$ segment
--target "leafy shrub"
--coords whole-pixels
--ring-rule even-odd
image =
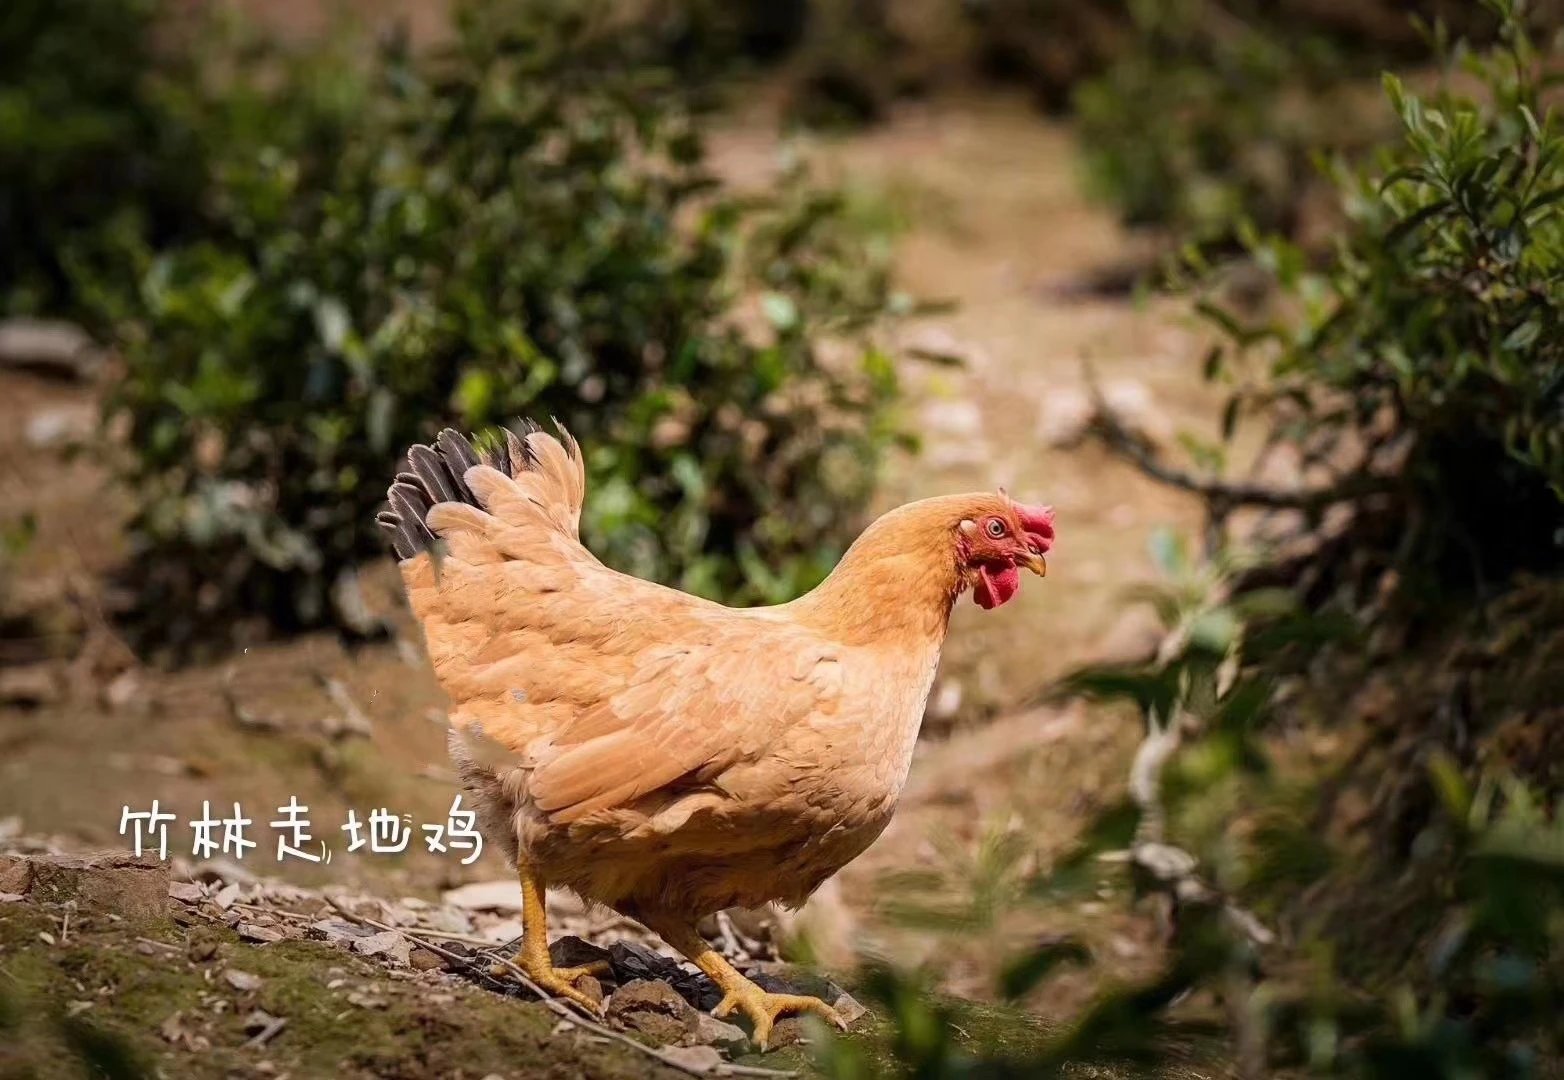
[[[199,191],[203,172],[192,134],[168,98],[168,84],[159,71],[176,78],[182,65],[176,50],[159,49],[154,21],[159,5],[152,0],[10,0],[0,12],[0,70],[7,72],[0,93],[0,232],[0,312],[30,313],[76,309],[68,280],[71,262],[100,257],[116,233],[149,231],[164,236],[180,230]]]
[[[198,241],[139,253],[139,289],[123,301],[104,289],[126,359],[108,414],[129,430],[126,476],[142,499],[133,527],[141,586],[164,602],[190,601],[186,634],[205,616],[249,611],[291,626],[331,619],[328,593],[341,574],[382,548],[372,520],[401,448],[452,421],[469,429],[523,415],[560,418],[587,445],[593,493],[584,526],[588,543],[625,570],[740,602],[788,598],[825,574],[849,536],[889,429],[886,408],[896,389],[892,368],[867,335],[891,299],[885,274],[844,231],[837,199],[794,178],[763,197],[730,196],[705,172],[696,119],[632,34],[603,34],[573,5],[498,0],[459,7],[454,41],[417,59],[392,43],[375,60],[366,94],[320,92],[322,64],[283,67],[286,75],[231,88],[210,193],[215,226]],[[325,68],[354,86],[354,72]]]
[[[1132,224],[1164,226],[1180,241],[1230,248],[1245,222],[1319,245],[1329,225],[1329,182],[1315,166],[1321,154],[1360,158],[1390,134],[1392,119],[1362,83],[1387,62],[1427,63],[1452,33],[1474,40],[1492,39],[1494,22],[1476,5],[1443,2],[1323,4],[1302,0],[1179,0],[1173,3],[1129,3],[1126,18],[1130,32],[1121,34],[1101,73],[1077,84],[1074,99],[1090,182]],[[1542,5],[1529,17],[1544,33],[1559,29],[1561,16]]]
[[[1273,317],[1256,325],[1222,303],[1219,288],[1209,289],[1201,307],[1225,340],[1211,357],[1212,369],[1238,382],[1226,414],[1228,435],[1245,417],[1258,417],[1278,442],[1292,443],[1305,463],[1334,463],[1335,497],[1356,507],[1364,529],[1381,526],[1367,570],[1411,572],[1406,593],[1426,604],[1433,571],[1454,582],[1498,582],[1517,569],[1558,569],[1564,549],[1564,244],[1564,133],[1541,104],[1542,64],[1512,9],[1495,0],[1506,21],[1502,48],[1466,59],[1490,89],[1486,102],[1446,89],[1428,102],[1386,79],[1405,134],[1371,171],[1338,170],[1348,222],[1336,252],[1319,271],[1310,271],[1304,253],[1281,237],[1252,241],[1254,254],[1282,294]],[[1377,501],[1360,497],[1377,486]]]
[[[1312,161],[1317,148],[1359,149],[1377,135],[1370,111],[1344,104],[1347,57],[1319,26],[1308,23],[1283,29],[1279,13],[1265,5],[1219,0],[1180,0],[1176,4],[1131,4],[1134,32],[1103,73],[1080,84],[1073,95],[1090,181],[1130,224],[1164,226],[1183,241],[1229,243],[1238,224],[1248,217],[1266,229],[1295,230],[1310,192],[1319,187]]]

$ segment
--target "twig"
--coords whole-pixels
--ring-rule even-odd
[[[286,1017],[274,1017],[265,1027],[243,1045],[244,1049],[253,1049],[263,1047],[287,1025],[288,1021]]]
[[[520,968],[511,961],[493,954],[485,954],[486,958],[510,972],[547,1007],[567,1023],[577,1026],[599,1037],[619,1042],[668,1066],[691,1075],[709,1075],[663,1053],[659,1048],[649,1046],[587,1018],[583,1010],[551,996],[539,986]],[[416,944],[453,963],[472,968],[478,966],[469,958],[463,957],[401,928],[388,925],[353,912],[328,895],[326,900],[347,918],[380,930],[396,930]],[[724,1063],[714,1070],[715,1075],[766,1077],[784,1080],[798,1076],[796,1072]]]
[[[1094,400],[1095,412],[1090,425],[1109,449],[1158,482],[1202,497],[1224,508],[1246,506],[1317,511],[1334,504],[1389,490],[1389,484],[1381,478],[1364,474],[1351,475],[1335,486],[1310,489],[1279,489],[1255,483],[1224,481],[1200,476],[1165,463],[1145,436],[1126,427],[1103,398],[1094,381],[1088,386]]]

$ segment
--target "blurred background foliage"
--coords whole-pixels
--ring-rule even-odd
[[[118,344],[122,369],[107,402],[107,420],[123,437],[122,473],[137,494],[131,581],[148,610],[187,612],[155,629],[178,645],[238,615],[292,628],[336,620],[332,589],[381,546],[372,517],[401,449],[450,421],[470,429],[524,415],[559,418],[590,448],[594,497],[585,527],[589,543],[623,569],[740,603],[789,599],[822,578],[850,538],[880,451],[892,441],[895,370],[873,331],[907,300],[892,293],[883,260],[849,222],[840,196],[792,173],[762,193],[727,192],[704,168],[696,96],[650,59],[662,46],[589,5],[503,0],[462,6],[453,39],[417,56],[395,37],[366,53],[350,28],[316,49],[285,48],[238,28],[153,30],[143,5],[113,3],[102,34],[79,35],[74,5],[23,4],[6,18],[13,51],[40,35],[62,53],[29,70],[13,109],[24,128],[16,166],[40,170],[17,194],[52,192],[54,171],[70,171],[83,205],[39,197],[13,213],[32,222],[10,306],[78,312]],[[98,50],[110,51],[104,87],[84,100],[55,101],[61,70],[98,66]],[[150,191],[130,190],[97,156],[102,142],[125,154]],[[170,211],[86,216],[100,189],[130,206]],[[47,152],[62,130],[83,132],[51,161]]]

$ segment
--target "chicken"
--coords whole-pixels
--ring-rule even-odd
[[[953,604],[969,588],[982,608],[996,608],[1018,592],[1020,567],[1042,574],[1054,534],[1052,509],[1018,504],[1001,492],[938,497],[902,506],[872,523],[821,586],[793,602],[769,608],[734,609],[609,569],[577,539],[586,477],[579,445],[562,427],[557,438],[530,425],[482,451],[450,429],[431,446],[413,446],[378,521],[388,530],[438,680],[451,700],[449,748],[485,834],[518,868],[525,930],[515,963],[544,989],[592,1007],[574,983],[586,970],[554,968],[547,949],[544,888],[559,885],[640,921],[691,960],[725,995],[715,1014],[747,1014],[762,1047],[778,1015],[808,1011],[840,1023],[831,1007],[815,998],[767,993],[739,973],[694,930],[701,917],[731,906],[800,905],[821,883],[865,850],[888,824],[905,780]]]

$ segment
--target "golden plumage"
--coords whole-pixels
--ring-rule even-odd
[[[904,782],[953,603],[981,567],[1039,566],[1052,532],[1039,536],[1040,511],[1018,506],[1000,493],[927,499],[886,514],[865,531],[824,584],[791,604],[736,610],[614,571],[589,554],[576,535],[586,478],[575,441],[530,430],[484,460],[453,432],[442,435],[439,455],[416,447],[381,520],[393,531],[406,585],[439,681],[452,700],[450,749],[490,839],[535,880],[569,887],[687,943],[695,919],[725,907],[802,903],[819,884],[866,848],[888,824]],[[972,526],[997,518],[1010,534],[1003,542]],[[742,986],[724,984],[739,1007],[757,1015]],[[426,552],[431,536],[445,541],[442,556]]]

